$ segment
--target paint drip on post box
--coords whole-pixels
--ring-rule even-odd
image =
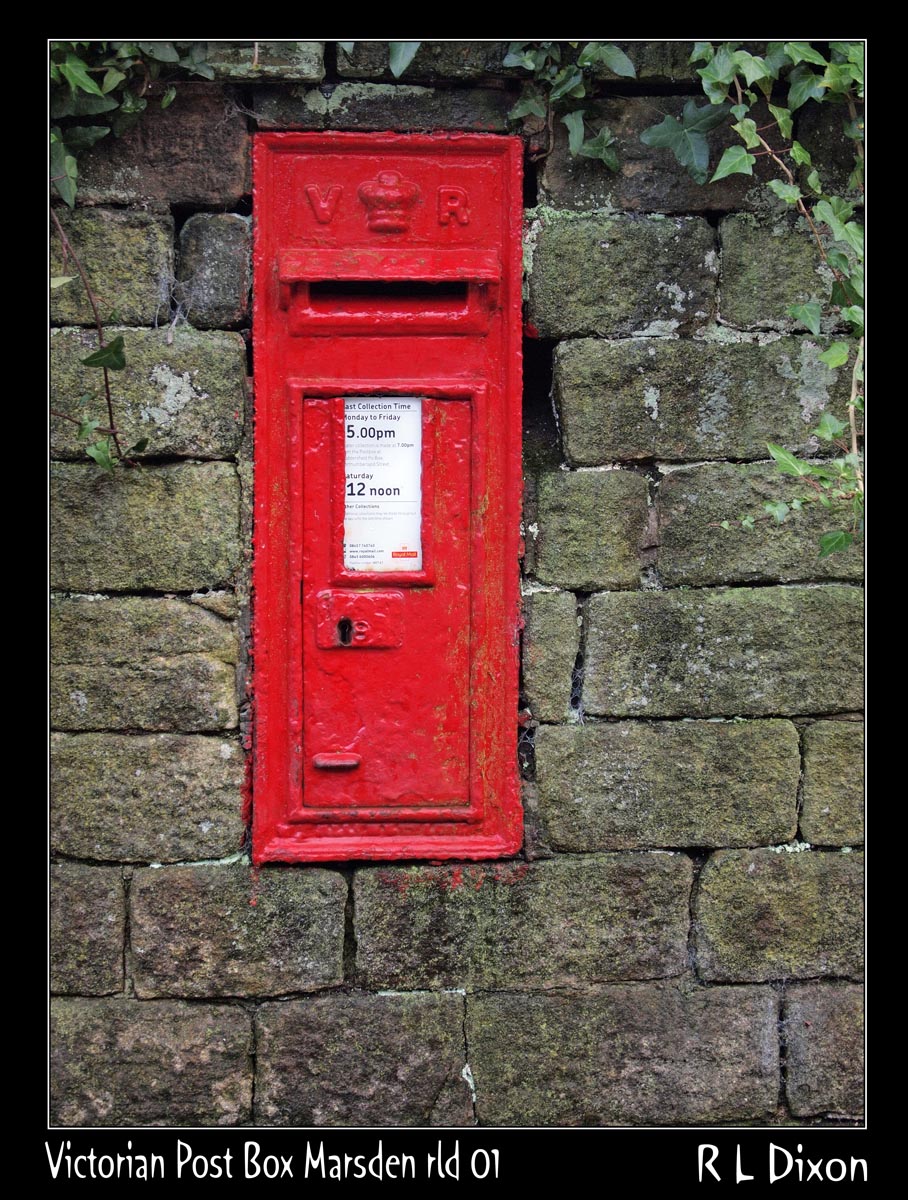
[[[256,861],[489,858],[514,854],[523,840],[516,753],[519,624],[521,153],[519,140],[489,135],[260,134],[255,141],[256,512],[254,641],[256,724],[253,788],[253,853]]]

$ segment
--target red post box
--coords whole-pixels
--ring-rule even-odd
[[[255,148],[255,462],[253,855],[256,861],[487,858],[514,853],[523,841],[515,745],[519,627],[521,147],[517,139],[489,135],[297,134],[259,134]]]

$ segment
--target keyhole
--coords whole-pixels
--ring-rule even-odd
[[[348,617],[344,617],[337,623],[337,636],[339,644],[346,646],[351,645],[353,637],[353,623]]]

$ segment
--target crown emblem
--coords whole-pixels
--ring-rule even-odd
[[[371,231],[400,233],[409,231],[410,211],[418,201],[421,194],[416,184],[402,179],[397,171],[380,171],[375,179],[363,183],[358,190],[359,199],[367,206],[367,226]]]

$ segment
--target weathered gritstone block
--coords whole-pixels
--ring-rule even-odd
[[[844,845],[861,844],[864,840],[864,728],[862,723],[838,721],[819,721],[804,730],[804,767],[803,804],[800,822],[803,836],[812,843],[822,845]]]
[[[238,742],[219,737],[167,735],[133,736],[88,733],[51,735],[51,843],[53,851],[81,858],[135,862],[161,862],[224,857],[240,850],[244,835],[240,798],[244,775],[243,754]]]
[[[800,1117],[813,1117],[824,1114],[840,1117],[861,1118],[864,1108],[864,1049],[863,986],[839,982],[796,985],[786,989],[783,1013],[786,1049],[786,1092],[793,1115]]]
[[[499,41],[461,41],[438,42],[427,41],[422,43],[402,77],[405,82],[476,78],[484,76],[521,76],[525,74],[518,68],[504,68],[501,63],[508,51],[508,43]],[[338,44],[337,53],[337,70],[340,77],[371,79],[394,80],[389,64],[389,46],[388,42],[356,41],[348,52]]]
[[[804,714],[858,710],[862,704],[862,634],[863,592],[855,587],[828,585],[821,587],[803,587],[596,594],[588,603],[583,705],[592,715],[663,717]]]
[[[863,577],[863,541],[854,542],[846,551],[819,559],[819,539],[830,528],[848,528],[854,516],[851,502],[839,502],[830,509],[808,502],[800,512],[793,511],[782,525],[763,511],[764,502],[787,501],[813,492],[804,482],[781,474],[774,464],[712,464],[670,471],[659,485],[657,503],[660,519],[659,577],[666,586],[682,585],[701,586],[715,583],[813,581],[821,579],[858,580]],[[742,529],[736,519],[745,514],[758,518],[754,530]],[[721,521],[730,520],[732,529],[722,530]]]
[[[829,298],[832,274],[822,263],[815,242],[807,229],[796,228],[784,213],[774,220],[759,220],[747,214],[734,214],[723,219],[720,226],[721,274],[719,309],[722,320],[743,329],[756,328],[789,329],[802,327],[788,315],[788,306],[815,300],[825,305]]]
[[[308,41],[273,41],[239,42],[208,41],[205,59],[213,68],[216,78],[241,81],[268,79],[287,80],[318,83],[324,78],[324,43]]]
[[[534,592],[524,597],[526,627],[523,642],[523,673],[524,689],[535,719],[542,721],[562,721],[570,713],[571,677],[579,646],[579,631],[575,596],[568,592]]]
[[[182,325],[174,330],[109,329],[109,337],[123,336],[126,366],[113,380],[115,412],[125,448],[147,438],[147,448],[133,457],[148,455],[213,459],[234,457],[239,447],[244,421],[246,361],[244,343],[239,334],[226,332],[199,332]],[[97,348],[96,335],[88,330],[69,328],[51,331],[51,406],[62,415],[51,414],[52,454],[60,458],[84,458],[85,441],[77,438],[78,427],[68,418],[95,419],[106,428],[108,417],[98,370],[81,365],[81,360]],[[83,406],[78,399],[89,392],[93,398]]]
[[[536,732],[535,745],[540,815],[547,838],[555,850],[580,851],[693,846],[715,847],[774,843],[794,837],[797,827],[797,793],[800,765],[798,732],[788,720],[741,722],[698,721],[589,723],[567,727],[541,726]]]
[[[435,988],[556,987],[623,978],[649,978],[680,974],[687,964],[688,901],[692,877],[691,861],[683,855],[658,854],[606,855],[487,866],[388,868],[358,871],[354,878],[358,978],[365,987]]]
[[[235,329],[248,320],[251,283],[251,222],[249,218],[227,213],[213,214],[200,213],[188,218],[180,232],[180,251],[177,275],[182,284],[180,297],[192,325],[200,329]]]
[[[767,987],[684,989],[671,984],[640,984],[595,988],[580,994],[490,994],[467,997],[467,1036],[480,1122],[489,1125],[669,1125],[761,1120],[776,1109],[779,1081],[776,995]]]
[[[226,587],[234,584],[240,558],[239,533],[240,488],[236,468],[230,463],[212,462],[104,472],[93,464],[55,463],[51,469],[51,587],[77,592],[144,590],[183,590]]]
[[[703,979],[713,981],[760,981],[828,975],[858,976],[862,973],[863,952],[862,855],[783,848],[720,851],[709,858],[701,873],[695,919],[698,971]]]
[[[255,1120],[259,1124],[305,1126],[466,1126],[474,1123],[470,1090],[464,1075],[464,1001],[460,995],[419,993],[370,995],[355,992],[261,1005],[256,1016],[256,1081]]]
[[[762,345],[748,342],[654,338],[621,340],[581,339],[561,343],[555,349],[554,386],[567,458],[574,465],[597,465],[618,460],[655,459],[766,459],[768,440],[802,452],[809,449],[809,434],[826,408],[845,420],[850,377],[846,369],[831,370],[818,360],[828,340],[788,336]],[[713,331],[714,336],[728,336],[727,331]]]
[[[541,474],[538,486],[538,533],[534,536],[535,574],[544,583],[586,591],[602,588],[617,590],[638,587],[640,582],[640,548],[645,539],[648,514],[648,485],[644,476],[626,471],[559,472]]]
[[[195,604],[177,599],[77,597],[56,599],[51,607],[51,719],[60,730],[180,730],[195,732],[236,728],[238,718],[235,672],[238,650],[235,624]]]
[[[173,240],[174,226],[170,215],[154,215],[144,211],[109,209],[78,209],[74,211],[59,206],[55,211],[90,280],[103,320],[130,325],[151,325],[167,318],[174,270]],[[51,291],[51,321],[61,325],[94,325],[95,319],[78,273],[71,263],[63,264],[59,237],[54,228],[51,239],[51,276],[72,276],[69,282]],[[82,180],[80,175],[80,199],[82,195]],[[98,349],[96,339],[91,350]],[[95,369],[96,380],[101,374]]]
[[[343,129],[384,130],[401,126],[424,129],[506,132],[508,128],[508,112],[513,102],[510,92],[494,89],[447,90],[408,85],[391,85],[348,82],[337,85],[327,97],[318,89],[299,87],[270,88],[264,84],[254,90],[254,111],[261,129]]]
[[[250,1015],[241,1008],[173,1002],[140,1002],[129,999],[59,999],[51,1003],[51,1123],[64,1126],[233,1125],[250,1120],[252,1092],[252,1036]]]
[[[543,337],[608,336],[686,332],[705,325],[713,315],[716,284],[715,234],[705,220],[694,218],[661,219],[577,214],[540,208],[528,214],[532,221],[529,236],[530,259],[528,317]]]
[[[162,112],[159,103],[150,102],[139,123],[119,138],[107,136],[79,161],[79,201],[84,204],[130,204],[163,208],[175,204],[231,209],[251,190],[248,123],[237,104],[234,91],[219,84],[178,81],[175,102]]]
[[[219,996],[263,996],[317,989],[343,981],[344,910],[348,889],[341,874],[320,869],[295,870],[265,869],[253,873],[247,865],[239,864],[143,869],[134,872],[130,896],[130,922],[136,993],[141,997],[166,996],[204,997]]]
[[[51,867],[51,992],[100,995],[122,991],[125,918],[125,902],[121,869],[114,867],[88,866],[75,863],[60,863]]]

